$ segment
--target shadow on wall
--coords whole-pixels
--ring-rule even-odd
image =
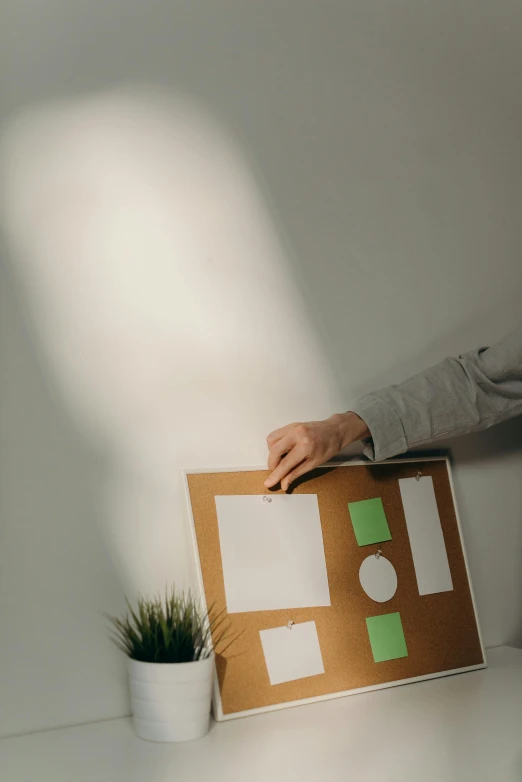
[[[194,579],[187,551],[179,472],[182,468],[265,463],[265,433],[290,419],[326,416],[342,404],[287,268],[285,258],[255,184],[233,140],[191,101],[149,89],[129,87],[80,100],[65,101],[31,110],[14,119],[4,133],[1,155],[3,174],[2,212],[13,256],[43,348],[55,372],[67,404],[80,428],[109,453],[111,466],[106,495],[106,537],[126,591],[157,591],[167,582],[190,583]]]
[[[522,415],[512,420],[505,422],[492,429],[472,434],[465,437],[458,438],[452,442],[452,450],[460,464],[471,465],[478,462],[485,461],[500,457],[504,457],[510,454],[522,454]]]

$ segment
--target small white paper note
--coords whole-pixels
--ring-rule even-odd
[[[228,613],[320,606],[330,606],[330,598],[317,495],[223,495],[215,496],[227,608]]]
[[[417,582],[420,596],[454,590],[435,494],[431,475],[418,478],[399,479],[399,483],[413,559]]]
[[[366,594],[373,600],[380,603],[386,602],[392,598],[395,594],[397,589],[397,575],[394,567],[391,562],[381,555],[379,556],[371,555],[362,562],[359,572],[359,577],[361,585]]]
[[[269,677],[271,685],[278,684],[325,673],[315,621],[295,624],[290,628],[286,626],[260,631],[261,640]]]

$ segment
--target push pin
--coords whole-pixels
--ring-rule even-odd
[[[293,620],[290,620],[287,624],[287,629],[291,630],[294,624],[295,624]]]
[[[376,560],[377,559],[381,559],[380,558],[382,554],[382,551],[380,550],[378,550],[375,555]]]
[[[263,497],[263,501],[266,502],[271,502],[272,500],[272,498],[267,496],[268,495],[264,495]]]
[[[418,471],[415,477],[416,481],[419,481],[422,476],[422,472],[420,471]]]

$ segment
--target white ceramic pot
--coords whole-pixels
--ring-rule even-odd
[[[205,660],[186,663],[160,664],[142,662],[129,659],[128,665],[134,728],[137,735],[142,739],[161,742],[177,742],[202,738],[209,730],[211,696],[214,664],[214,655]]]

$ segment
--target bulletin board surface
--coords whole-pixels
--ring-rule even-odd
[[[218,720],[381,687],[485,667],[485,656],[481,640],[447,459],[383,462],[378,464],[348,463],[316,469],[294,489],[294,493],[317,495],[331,605],[323,606],[228,613],[232,633],[241,635],[222,658],[217,654],[213,709]],[[227,605],[215,498],[220,495],[274,495],[262,485],[269,473],[264,469],[240,468],[233,470],[185,471],[185,478],[193,528],[193,536],[200,581],[207,605],[226,612]],[[398,480],[417,476],[431,476],[453,585],[451,591],[420,595]],[[259,631],[314,620],[324,665],[324,674],[271,685]],[[348,503],[381,497],[392,539],[370,546],[358,546],[348,511]],[[407,647],[407,656],[379,662],[373,658],[366,618],[399,611]],[[364,591],[358,576],[362,561],[378,550],[393,564],[398,578],[395,595],[385,603],[376,603]]]

